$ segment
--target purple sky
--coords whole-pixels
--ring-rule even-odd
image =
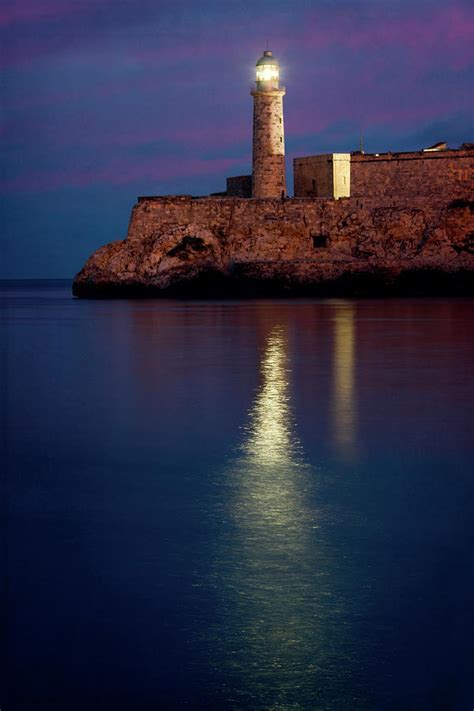
[[[292,188],[291,164],[293,156],[357,149],[362,124],[366,151],[415,150],[443,139],[453,147],[474,139],[473,117],[474,12],[470,0],[286,0],[40,0],[11,0],[0,12],[3,76],[3,170],[1,175],[3,232],[8,241],[0,277],[71,277],[94,248],[126,234],[128,213],[138,194],[190,193],[201,194],[225,189],[225,176],[251,172],[252,99],[249,94],[255,64],[267,41],[282,65],[282,81],[286,85],[285,116],[288,180]]]

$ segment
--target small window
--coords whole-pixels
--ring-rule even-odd
[[[315,179],[312,179],[312,191],[315,192],[316,192],[316,183]]]
[[[327,235],[313,235],[312,237],[313,243],[313,247],[316,248],[327,248],[328,244],[327,246],[328,239]]]
[[[280,117],[279,120],[280,124],[282,124],[282,120]]]
[[[283,138],[281,136],[280,138],[280,142],[282,143],[283,142]]]

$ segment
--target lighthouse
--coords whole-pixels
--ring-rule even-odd
[[[285,159],[283,109],[283,97],[285,93],[285,88],[279,85],[279,64],[272,51],[266,50],[256,64],[256,82],[251,91],[254,100],[253,123],[252,191],[252,198],[266,198],[285,197],[286,193]]]

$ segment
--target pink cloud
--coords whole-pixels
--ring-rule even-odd
[[[371,12],[370,16],[362,16],[354,12],[347,14],[340,13],[328,15],[317,12],[308,13],[306,29],[298,39],[298,45],[307,50],[313,50],[319,55],[333,45],[354,51],[375,54],[382,48],[405,48],[410,54],[410,59],[425,66],[439,60],[457,69],[468,66],[474,59],[474,13],[465,6],[453,3],[447,6],[441,6],[422,10],[413,5],[403,13],[393,17],[387,16],[386,9],[379,6]]]
[[[94,6],[100,6],[100,0],[76,0],[68,2],[64,0],[10,0],[10,2],[4,4],[0,9],[0,27],[18,23],[33,22],[77,14],[85,11]]]
[[[132,164],[125,158],[117,157],[103,164],[89,169],[73,170],[66,168],[48,172],[44,171],[31,172],[0,182],[0,188],[6,192],[29,191],[47,191],[67,187],[82,188],[98,184],[119,185],[132,184],[139,181],[151,181],[158,186],[162,183],[178,178],[219,175],[232,170],[234,166],[242,166],[242,159],[226,158],[207,160],[192,158],[187,158],[161,160],[155,157]]]

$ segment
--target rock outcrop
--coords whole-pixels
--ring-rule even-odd
[[[159,295],[214,296],[268,294],[334,294],[474,292],[474,202],[464,199],[434,202],[423,199],[388,202],[350,198],[338,200],[309,199],[263,200],[220,197],[199,198],[173,197],[141,197],[133,209],[126,239],[108,244],[95,252],[75,278],[72,291],[79,297]]]

